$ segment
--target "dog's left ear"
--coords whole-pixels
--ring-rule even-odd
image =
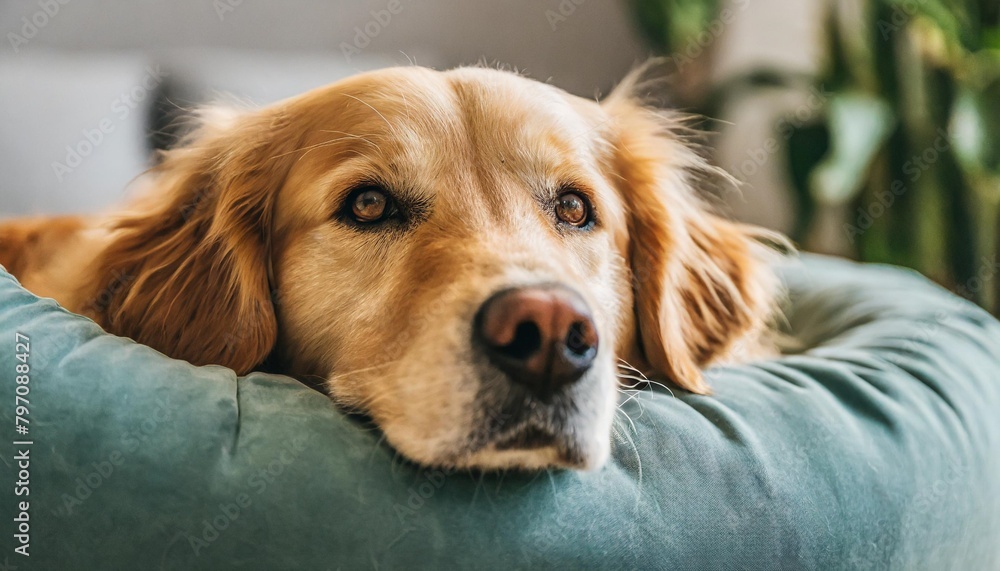
[[[696,194],[695,184],[713,170],[683,139],[683,122],[666,112],[653,110],[637,103],[632,95],[633,81],[628,80],[602,104],[615,126],[612,138],[615,147],[614,170],[628,215],[629,261],[633,274],[633,292],[641,352],[650,366],[682,388],[701,395],[711,392],[700,370],[714,360],[734,350],[739,341],[761,331],[770,317],[776,281],[766,260],[770,251],[760,241],[772,238],[768,231],[728,221],[711,213]]]

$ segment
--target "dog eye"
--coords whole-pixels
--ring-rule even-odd
[[[349,196],[348,201],[350,209],[350,216],[356,223],[372,223],[384,220],[392,216],[395,212],[395,205],[386,192],[377,187],[368,186],[356,190]]]
[[[555,210],[558,220],[576,227],[585,227],[590,221],[590,206],[586,199],[581,195],[575,192],[566,192],[560,195],[556,204]]]

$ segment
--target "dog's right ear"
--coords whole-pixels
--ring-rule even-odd
[[[277,339],[277,322],[271,298],[269,244],[275,197],[292,163],[288,156],[297,149],[303,134],[295,132],[282,107],[270,107],[257,111],[243,112],[216,110],[203,114],[200,128],[181,146],[164,154],[163,161],[149,173],[153,191],[112,224],[110,246],[99,255],[94,273],[83,299],[89,300],[82,309],[110,332],[131,338],[169,355],[198,365],[220,364],[243,374],[260,364],[271,351]]]

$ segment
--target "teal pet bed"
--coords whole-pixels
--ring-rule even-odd
[[[613,460],[600,471],[485,474],[422,469],[402,460],[373,428],[339,410],[327,398],[286,377],[255,373],[239,379],[225,367],[195,367],[103,331],[94,324],[26,291],[0,271],[0,380],[4,503],[0,562],[12,569],[250,569],[461,568],[514,569],[555,568],[1000,570],[1000,324],[983,311],[907,271],[806,256],[783,273],[790,292],[787,330],[805,346],[801,353],[768,362],[715,368],[707,374],[716,394],[706,398],[650,387],[630,396],[615,421]]]

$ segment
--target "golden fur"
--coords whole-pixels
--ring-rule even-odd
[[[773,307],[774,284],[761,231],[714,216],[699,200],[695,186],[711,170],[684,140],[681,122],[670,113],[648,109],[635,96],[635,76],[600,104],[506,72],[473,67],[440,72],[413,67],[365,73],[258,110],[215,110],[204,114],[199,128],[144,178],[142,196],[126,209],[107,216],[10,221],[0,224],[0,260],[28,289],[94,319],[106,329],[198,365],[220,364],[244,374],[270,359],[288,373],[318,384],[338,402],[371,415],[399,451],[424,464],[480,467],[598,466],[607,458],[619,360],[691,392],[709,393],[701,371],[712,362],[753,354]],[[585,384],[573,392],[575,415],[559,421],[566,445],[499,451],[477,427],[498,426],[478,404],[479,381],[488,377],[469,342],[472,317],[486,298],[503,287],[552,282],[573,286],[593,309],[602,348]],[[359,231],[336,218],[346,195],[360,184],[373,182],[423,209],[407,226],[381,232]],[[592,230],[569,232],[556,226],[545,206],[554,191],[569,186],[588,196],[598,218]]]

